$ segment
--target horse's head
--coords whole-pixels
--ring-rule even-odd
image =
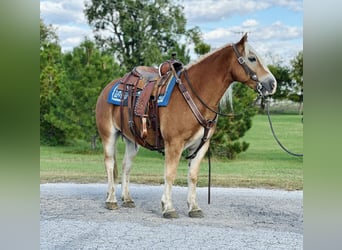
[[[247,42],[247,34],[245,34],[238,43],[232,45],[236,56],[236,63],[234,66],[233,74],[236,81],[242,82],[246,84],[250,87],[257,91],[260,95],[266,96],[274,94],[277,86],[277,82],[275,78],[267,67],[267,66],[263,64],[260,58],[255,51]]]

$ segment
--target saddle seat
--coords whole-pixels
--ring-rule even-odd
[[[143,66],[138,66],[133,69],[147,82],[150,81],[154,81],[158,80],[159,76],[158,69],[153,67]]]

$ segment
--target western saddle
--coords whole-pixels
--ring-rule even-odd
[[[173,76],[183,69],[183,64],[179,61],[175,59],[176,53],[173,53],[171,59],[164,62],[157,68],[145,66],[137,66],[123,77],[120,82],[119,89],[123,91],[122,98],[120,103],[121,131],[124,122],[123,115],[124,98],[127,96],[128,116],[128,124],[131,132],[135,138],[135,142],[151,150],[155,150],[163,153],[164,147],[163,137],[161,136],[160,127],[158,105],[158,98],[160,94],[164,94],[167,86]],[[146,140],[148,131],[148,128],[153,129],[155,136],[155,142],[151,144]],[[138,121],[141,125],[139,130],[136,123]]]

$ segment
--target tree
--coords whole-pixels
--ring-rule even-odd
[[[97,132],[95,122],[95,107],[97,98],[102,88],[112,80],[122,74],[118,66],[114,61],[112,57],[105,53],[101,53],[92,41],[86,40],[79,46],[74,48],[72,52],[65,53],[63,63],[66,73],[67,80],[61,86],[57,97],[52,100],[53,105],[48,115],[46,115],[46,119],[64,132],[70,141],[76,138],[91,141],[92,148],[95,149],[96,145]]]
[[[278,64],[279,65],[269,65],[268,67],[272,74],[273,74],[277,81],[277,90],[273,96],[272,97],[272,98],[277,99],[283,99],[288,98],[288,96],[293,90],[294,82],[291,77],[290,74],[290,70],[287,66],[282,66]]]
[[[303,51],[300,51],[297,55],[293,60],[291,60],[292,69],[291,71],[291,75],[299,86],[302,87],[303,87]]]
[[[303,67],[303,51],[300,51],[297,55],[291,62],[292,69],[290,73],[292,78],[295,80],[296,85],[295,90],[296,92],[297,93],[292,95],[292,100],[299,102],[302,102],[303,100],[303,96],[302,98],[303,92]]]
[[[58,43],[58,38],[55,31],[51,25],[45,25],[42,19],[40,21],[40,140],[42,144],[53,145],[61,144],[65,143],[66,137],[64,131],[55,126],[55,125],[46,119],[46,115],[50,112],[52,101],[58,96],[60,89],[60,84],[66,80],[64,71],[62,65],[62,54],[60,45]]]
[[[221,111],[225,113],[232,113],[236,114],[232,117],[219,116],[216,132],[214,134],[211,141],[212,143],[212,149],[213,153],[219,156],[223,157],[227,157],[228,159],[232,159],[236,158],[237,154],[247,150],[249,146],[249,143],[240,140],[251,127],[252,125],[252,118],[256,113],[256,109],[251,105],[256,97],[256,93],[252,90],[246,86],[240,83],[238,83],[233,85],[233,102],[234,112],[227,99],[223,98],[221,107]]]
[[[186,20],[181,7],[172,3],[170,0],[157,0],[153,1],[145,0],[138,0],[134,1],[130,0],[115,1],[97,0],[93,0],[85,4],[85,14],[89,24],[93,27],[96,41],[103,48],[107,49],[113,53],[122,66],[126,66],[126,70],[131,70],[134,66],[141,65],[157,65],[164,60],[166,55],[170,57],[171,52],[175,51],[183,53],[188,53],[185,45],[181,45],[182,38],[186,32],[185,26]],[[182,60],[190,58],[184,54],[179,54],[178,57]],[[189,63],[185,60],[184,63]]]
[[[189,43],[193,43],[195,47],[194,48],[195,53],[199,56],[203,55],[209,52],[211,48],[212,47],[208,44],[204,43],[202,36],[202,32],[200,30],[198,26],[188,30],[186,33],[187,33],[188,41]]]

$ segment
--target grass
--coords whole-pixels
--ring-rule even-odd
[[[212,157],[212,185],[228,187],[273,188],[291,190],[303,190],[303,159],[286,154],[277,144],[272,136],[266,115],[258,115],[253,118],[253,126],[242,139],[251,144],[246,152],[239,154],[235,160],[226,160]],[[102,151],[88,152],[88,145],[78,143],[77,145],[66,147],[54,147],[40,146],[40,175],[41,183],[52,182],[74,182],[79,183],[106,182],[106,173],[104,168]],[[163,183],[164,157],[158,153],[141,148],[135,160],[131,175],[131,182],[157,184]],[[275,132],[282,143],[289,149],[297,153],[303,153],[303,126],[300,115],[273,115],[272,119]],[[179,164],[175,185],[187,185],[187,161],[183,158]],[[199,177],[199,186],[206,186],[208,181],[208,163],[206,158],[202,161]],[[120,141],[118,145],[118,160],[121,164],[124,151],[124,144]]]

